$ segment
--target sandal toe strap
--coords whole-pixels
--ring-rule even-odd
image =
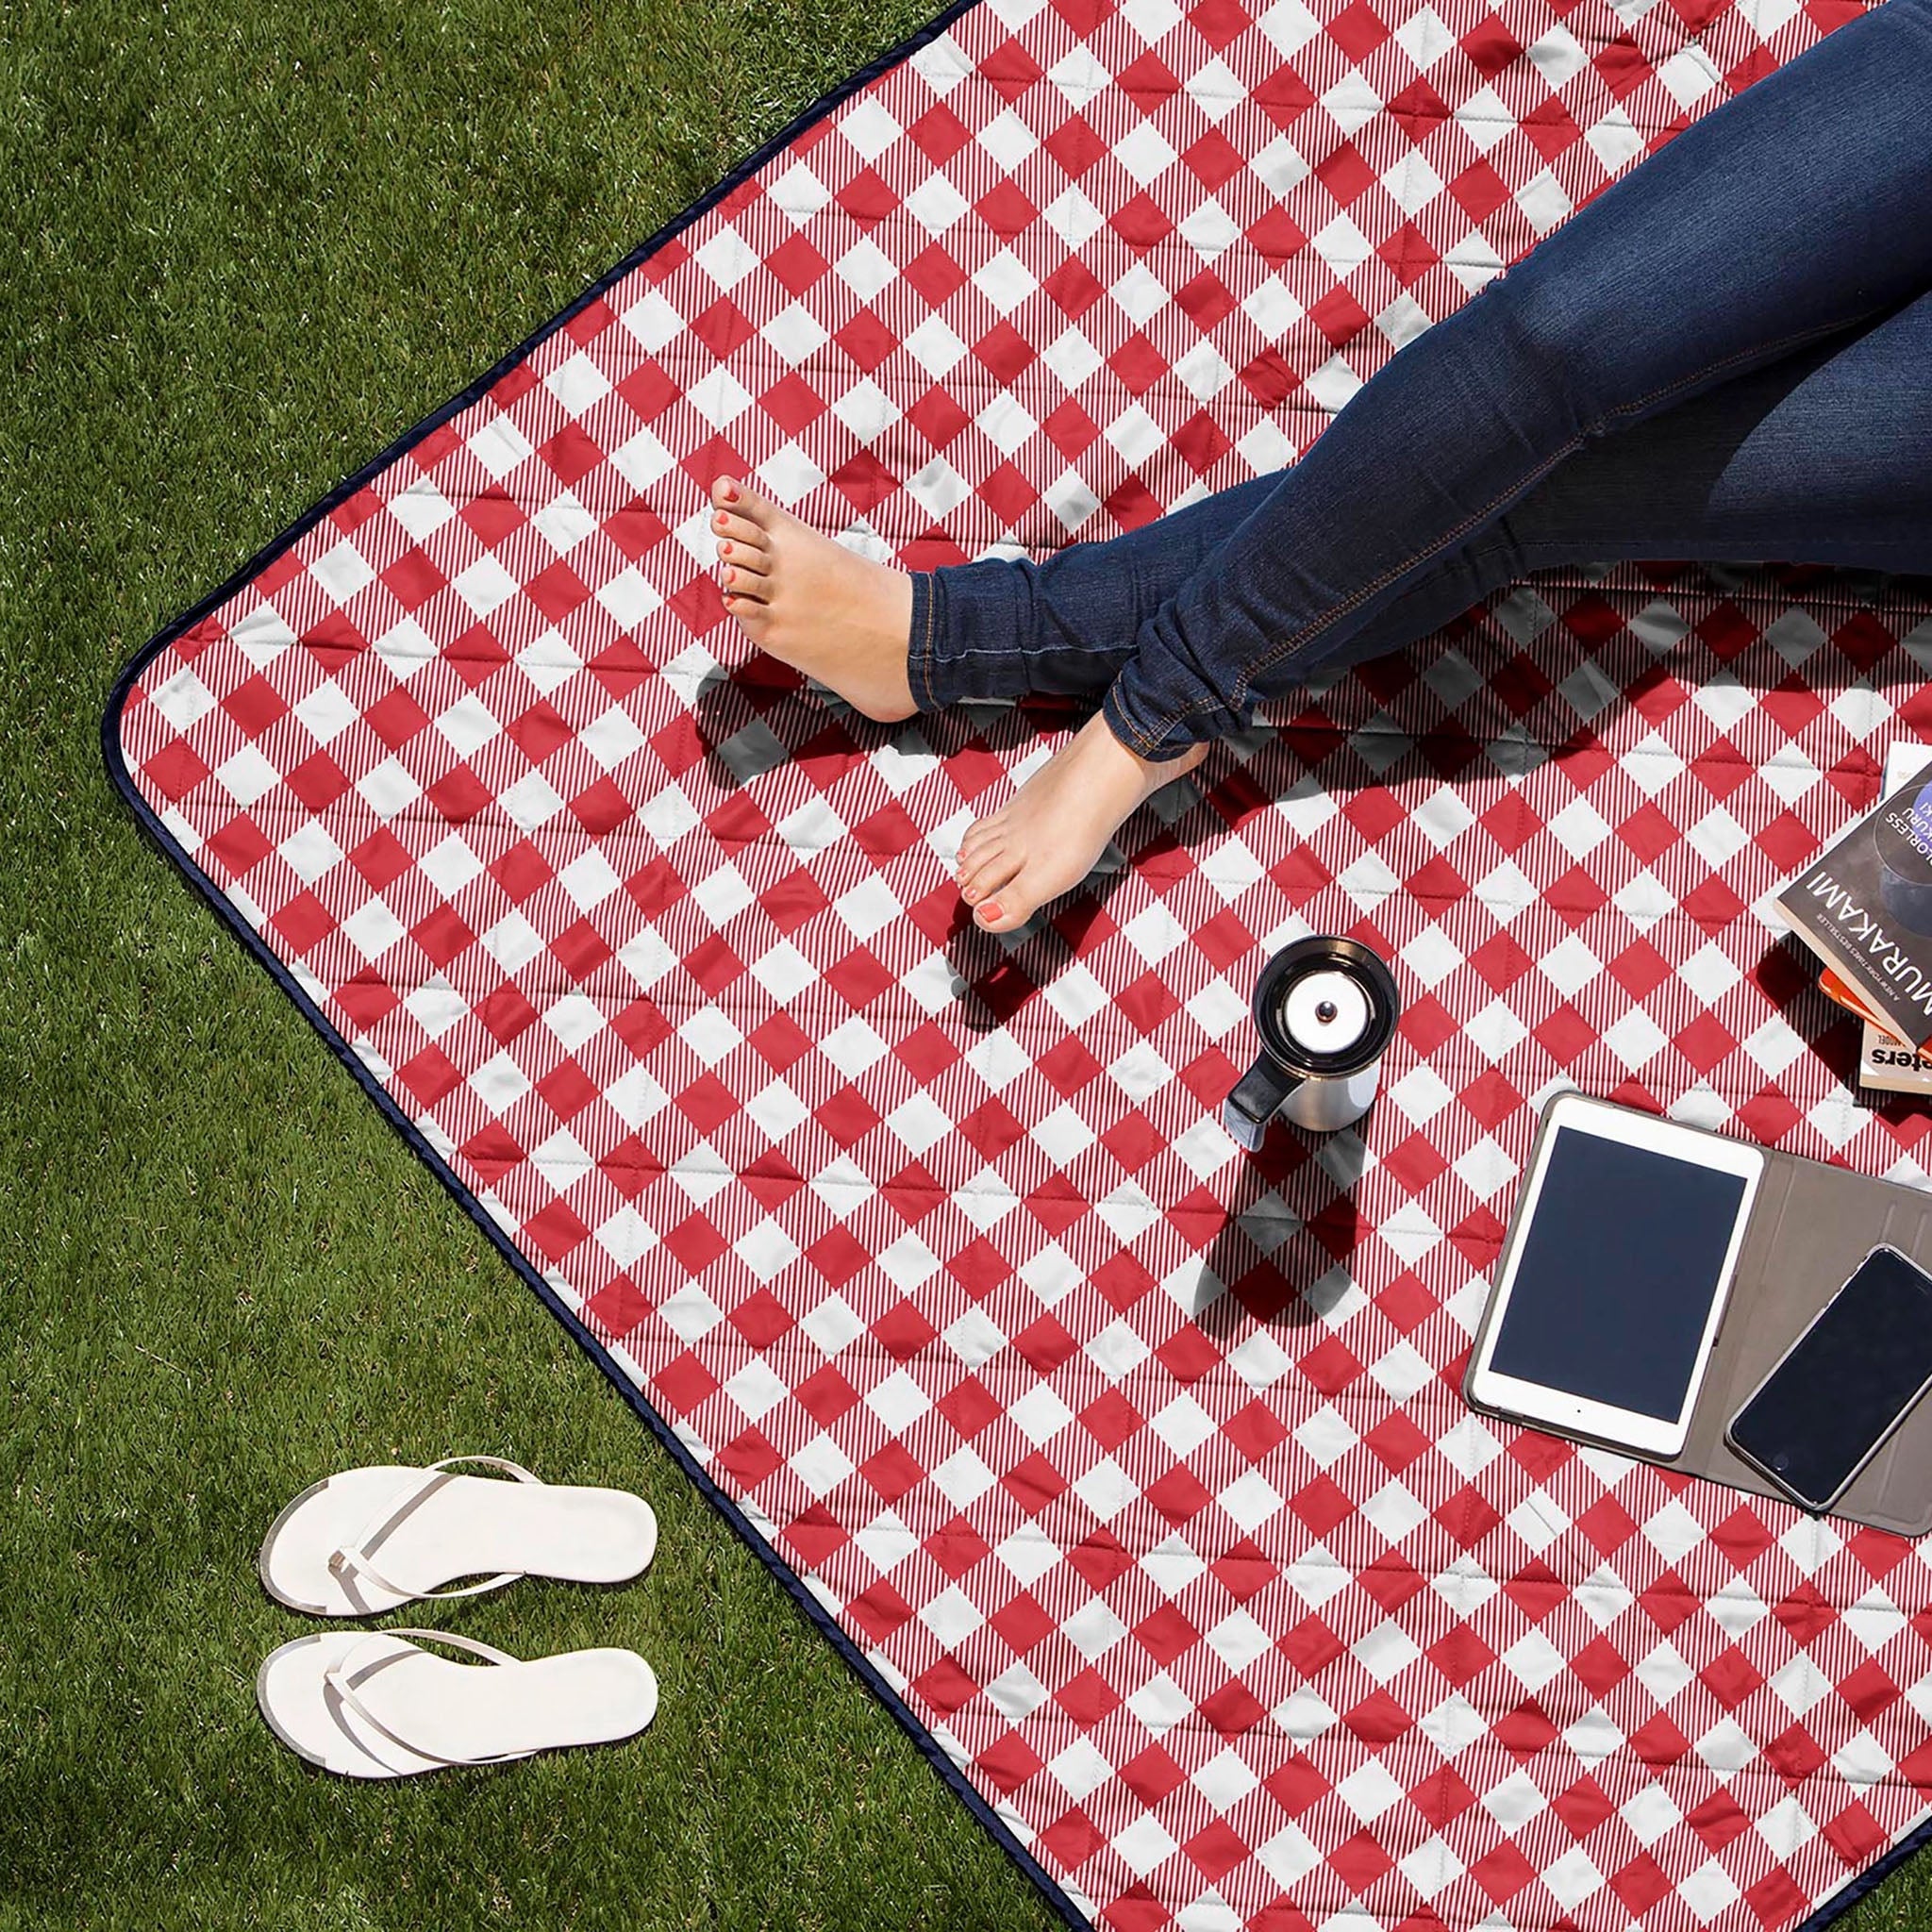
[[[458,1588],[430,1591],[413,1590],[393,1580],[372,1559],[371,1549],[391,1534],[401,1520],[439,1484],[442,1472],[462,1464],[483,1464],[502,1470],[520,1482],[541,1486],[541,1479],[521,1465],[503,1457],[481,1454],[454,1456],[430,1464],[389,1500],[352,1541],[330,1555],[327,1565],[330,1574],[345,1585],[359,1574],[397,1597],[425,1600],[467,1597],[493,1591],[520,1578],[525,1572],[505,1572]]]
[[[532,1755],[515,1751],[456,1757],[435,1751],[397,1732],[371,1710],[357,1690],[353,1676],[357,1658],[373,1645],[391,1638],[424,1640],[469,1652],[496,1666],[514,1665],[521,1660],[490,1645],[453,1633],[418,1628],[398,1627],[373,1634],[324,1674],[325,1695],[331,1694],[381,1737],[411,1755],[446,1766],[483,1765]],[[365,1674],[373,1675],[397,1659],[392,1652]]]

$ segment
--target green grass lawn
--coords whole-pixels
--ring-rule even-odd
[[[932,0],[773,0],[758,8],[641,1],[7,0],[0,25],[0,1275],[8,1412],[0,1546],[0,1927],[1041,1927],[1058,1923],[1037,1893],[371,1105],[292,1007],[137,831],[102,774],[96,721],[126,657],[352,470],[470,380],[827,88],[922,24]],[[554,1477],[637,1488],[660,1514],[660,1554],[644,1582],[609,1592],[532,1581],[431,1620],[525,1654],[611,1641],[639,1648],[660,1674],[662,1713],[634,1746],[372,1788],[324,1778],[274,1745],[252,1705],[258,1658],[310,1624],[267,1601],[253,1567],[261,1531],[293,1491],[336,1468],[472,1449],[508,1454]],[[1846,1922],[1859,1931],[1932,1921],[1926,1880],[1907,1872]]]

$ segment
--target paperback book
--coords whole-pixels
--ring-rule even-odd
[[[1932,1054],[1923,1051],[1932,1040],[1932,746],[1904,740],[1893,744],[1887,758],[1884,797],[1878,805],[1778,894],[1775,903],[1796,934],[1823,961],[1822,991],[1862,1020],[1864,1034],[1860,1084],[1890,1091],[1932,1091]]]

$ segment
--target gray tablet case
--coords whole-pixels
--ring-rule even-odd
[[[1932,1273],[1932,1194],[1784,1152],[1768,1149],[1732,1288],[1682,1453],[1672,1458],[1642,1457],[1624,1444],[1605,1444],[1624,1455],[1790,1503],[1780,1491],[1730,1450],[1723,1438],[1726,1424],[1792,1342],[1875,1245],[1891,1244]],[[1920,1401],[1829,1513],[1913,1539],[1932,1531],[1932,1394]],[[1520,1195],[1496,1268],[1499,1281],[1524,1226]],[[1492,1294],[1470,1357],[1472,1369],[1496,1313]],[[1483,1412],[1516,1422],[1508,1412],[1471,1402]],[[1551,1130],[1547,1112],[1535,1145]],[[1557,1434],[1541,1420],[1524,1425]],[[1613,1113],[1632,1110],[1598,1102]]]

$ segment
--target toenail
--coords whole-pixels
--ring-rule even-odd
[[[963,892],[963,896],[967,903],[972,904],[976,902],[979,896],[979,889],[968,887]]]
[[[724,494],[726,501],[736,501],[739,493],[736,485],[727,482],[724,491]]]
[[[990,902],[982,908],[984,916],[988,919],[998,919],[1001,915],[1001,908],[997,901]]]

